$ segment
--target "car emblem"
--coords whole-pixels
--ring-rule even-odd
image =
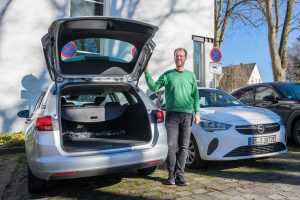
[[[258,125],[257,128],[256,128],[259,133],[263,133],[264,131],[265,130],[263,125]]]

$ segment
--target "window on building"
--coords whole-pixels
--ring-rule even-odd
[[[206,85],[205,81],[205,44],[208,43],[213,43],[213,39],[211,38],[204,37],[200,36],[197,36],[193,35],[192,37],[194,45],[193,52],[193,70],[195,74],[197,79],[199,82],[199,86],[204,86]]]
[[[194,64],[194,72],[196,76],[197,80],[199,80],[199,85],[205,85],[205,71],[203,61],[203,42],[198,41],[194,41],[193,62],[194,60],[193,66]]]
[[[98,16],[109,15],[109,10],[106,5],[107,4],[109,3],[108,0],[71,0],[71,5],[70,7],[71,11],[70,13],[71,17],[88,16]]]

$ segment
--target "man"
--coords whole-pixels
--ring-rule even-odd
[[[184,65],[187,58],[187,51],[183,48],[177,48],[174,52],[174,61],[177,68],[169,70],[162,74],[156,82],[154,82],[147,66],[145,70],[145,76],[147,84],[150,90],[154,92],[163,87],[165,87],[166,108],[166,121],[165,123],[167,131],[168,141],[168,149],[167,166],[169,174],[166,184],[173,185],[176,183],[180,186],[185,186],[186,182],[184,178],[184,171],[186,159],[188,155],[188,149],[191,131],[192,120],[196,123],[200,122],[199,94],[198,94],[196,78],[193,72],[186,70]],[[178,153],[176,153],[178,147]]]

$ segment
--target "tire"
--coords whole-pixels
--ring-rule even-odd
[[[156,171],[157,167],[158,166],[154,166],[154,167],[145,168],[139,169],[137,170],[139,175],[142,176],[147,176],[152,174]]]
[[[292,136],[294,141],[297,146],[300,146],[300,120],[296,122],[293,128],[293,134]]]
[[[205,166],[206,162],[207,161],[202,160],[200,155],[199,150],[195,139],[192,134],[191,136],[188,151],[188,156],[186,162],[186,167],[194,169],[201,168]]]
[[[30,194],[35,194],[45,192],[47,188],[47,181],[45,180],[40,179],[34,176],[29,167],[28,168],[28,190]]]

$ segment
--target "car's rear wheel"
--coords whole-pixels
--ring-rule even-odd
[[[298,120],[295,124],[293,128],[293,139],[297,146],[300,146],[300,120]]]
[[[155,167],[144,168],[142,169],[138,169],[138,174],[141,176],[147,176],[152,174],[156,171],[157,167],[158,166],[153,166]]]
[[[191,136],[188,151],[188,156],[186,162],[186,167],[191,168],[195,168],[193,169],[204,167],[206,161],[202,160],[200,155],[199,150],[195,139],[192,134]]]
[[[45,180],[40,179],[34,176],[29,167],[28,168],[28,189],[29,193],[34,194],[38,193],[42,193],[42,192],[46,191],[47,187],[47,181]]]

